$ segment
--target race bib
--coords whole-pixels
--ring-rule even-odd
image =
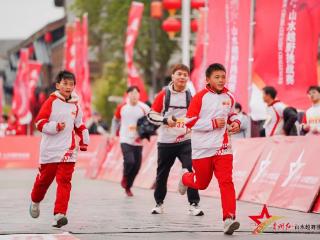
[[[175,127],[178,128],[186,128],[185,125],[185,118],[177,118],[176,125]]]

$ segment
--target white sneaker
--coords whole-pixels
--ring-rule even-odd
[[[59,213],[55,215],[54,216],[54,220],[52,224],[53,227],[60,228],[68,223],[68,220],[64,214]]]
[[[182,179],[183,174],[189,172],[186,168],[183,168],[181,172],[181,174],[178,186],[178,192],[182,195],[184,195],[186,192],[188,187],[183,184]]]
[[[154,214],[163,214],[164,212],[163,204],[158,204],[152,209],[151,213]]]
[[[29,212],[32,218],[38,218],[40,214],[40,212],[39,203],[36,203],[31,201],[30,207],[29,208]]]
[[[224,234],[231,235],[232,235],[235,230],[239,229],[240,225],[241,224],[237,221],[230,218],[227,218],[224,222]]]
[[[197,203],[194,203],[190,204],[189,210],[189,214],[193,216],[203,216],[204,214],[204,213],[200,207]]]

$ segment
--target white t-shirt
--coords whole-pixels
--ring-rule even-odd
[[[144,103],[140,101],[135,105],[132,105],[128,102],[125,103],[118,106],[114,115],[115,118],[120,121],[120,130],[119,134],[120,138],[120,143],[126,143],[132,145],[142,145],[141,140],[138,135],[137,130],[137,123],[138,119],[146,115],[150,110],[149,106]]]

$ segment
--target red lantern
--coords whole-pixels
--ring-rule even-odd
[[[151,4],[150,14],[152,18],[159,19],[161,19],[163,14],[162,9],[162,2],[158,1],[152,1]]]
[[[171,17],[169,17],[164,21],[163,21],[162,25],[162,29],[168,33],[170,39],[174,39],[173,38],[176,32],[179,32],[181,29],[181,22],[175,18]]]
[[[168,10],[170,16],[173,16],[175,14],[176,10],[181,8],[181,0],[163,0],[163,7]]]
[[[205,6],[205,1],[203,0],[191,0],[191,8],[198,9]]]
[[[195,32],[198,30],[198,20],[197,19],[193,19],[190,24],[191,28],[192,31]]]
[[[44,39],[46,43],[51,43],[52,41],[52,36],[51,32],[47,32],[46,34],[45,32]]]

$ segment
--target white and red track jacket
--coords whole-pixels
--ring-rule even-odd
[[[225,88],[223,90],[220,94],[218,94],[212,90],[207,85],[207,87],[195,95],[192,100],[188,109],[187,116],[187,127],[192,130],[191,136],[192,150],[192,159],[194,160],[217,155],[232,154],[230,137],[228,134],[227,124],[224,128],[216,128],[215,118],[224,118],[227,123],[230,124],[235,121],[240,125],[241,123],[237,115],[234,110],[235,100],[232,94]]]
[[[286,107],[286,105],[278,100],[275,100],[274,102],[267,107],[267,118],[265,121],[264,126],[263,126],[265,130],[266,136],[282,135],[283,133],[282,131],[284,122],[283,121],[283,112]]]
[[[142,145],[142,141],[139,137],[137,130],[137,123],[138,119],[146,115],[150,110],[149,106],[144,103],[140,101],[135,105],[131,105],[127,100],[127,102],[118,106],[115,112],[114,117],[117,121],[120,121],[120,130],[119,134],[120,138],[120,143],[124,143],[138,146]]]
[[[309,125],[310,127],[309,133],[320,133],[320,104],[315,104],[317,105],[314,105],[307,110],[305,114],[302,122],[305,124]]]
[[[171,82],[168,86],[171,93],[169,106],[167,112],[163,114],[165,106],[165,89],[161,90],[157,95],[151,108],[151,110],[148,116],[149,121],[155,124],[160,126],[158,130],[158,143],[177,143],[185,141],[190,139],[190,132],[185,125],[185,120],[187,109],[187,100],[186,96],[187,86],[182,92],[178,92],[173,89],[173,83]],[[167,125],[163,124],[163,119],[170,116],[175,116],[177,120],[177,123],[175,127],[170,127]]]
[[[73,92],[70,100],[66,101],[64,97],[57,91],[52,93],[42,106],[35,120],[36,128],[42,133],[42,137],[40,145],[40,163],[42,164],[60,162],[76,162],[78,151],[78,147],[76,147],[76,140],[75,133],[80,137],[80,148],[86,147],[89,143],[89,133],[82,121],[82,111],[78,103],[78,96]],[[64,122],[66,127],[62,131],[58,131],[57,123]]]

